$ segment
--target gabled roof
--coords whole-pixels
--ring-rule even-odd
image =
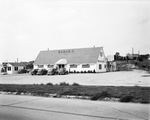
[[[21,63],[13,62],[15,63],[7,63],[10,64],[13,66],[25,66],[25,64]]]
[[[40,51],[40,52],[37,57],[34,63],[35,64],[55,64],[58,60],[62,59],[66,59],[69,64],[74,63],[96,63],[98,59],[98,57],[100,53],[101,50],[102,52],[103,47],[94,47],[90,48],[86,48],[70,49],[56,50]]]

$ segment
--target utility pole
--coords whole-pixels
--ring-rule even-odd
[[[132,56],[134,53],[134,48],[132,46]]]

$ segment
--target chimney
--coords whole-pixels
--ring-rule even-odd
[[[17,57],[17,62],[18,64],[19,60]]]

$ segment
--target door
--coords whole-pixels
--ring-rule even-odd
[[[63,68],[64,68],[64,64],[61,64],[57,66],[60,68],[58,69]]]

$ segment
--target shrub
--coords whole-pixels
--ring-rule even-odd
[[[22,91],[17,91],[16,95],[20,95]]]
[[[63,86],[69,86],[69,83],[63,82],[62,82],[58,85]]]
[[[92,70],[88,70],[88,73],[92,73]]]
[[[4,67],[3,69],[2,67],[1,72],[5,72]]]
[[[49,82],[50,83],[48,83],[45,85],[53,86],[53,84]]]
[[[103,91],[100,93],[98,93],[92,97],[91,96],[91,100],[95,100],[102,99],[106,97],[111,97],[111,96],[107,91]]]
[[[132,102],[133,98],[133,96],[122,96],[124,97],[120,98],[120,102]]]
[[[140,101],[139,100],[140,103],[149,104],[150,102],[149,100],[143,99]]]
[[[77,83],[73,83],[72,86],[81,86]]]
[[[45,96],[45,92],[43,91],[37,91],[36,94],[38,96]]]
[[[45,84],[42,83],[39,85],[43,86]]]

